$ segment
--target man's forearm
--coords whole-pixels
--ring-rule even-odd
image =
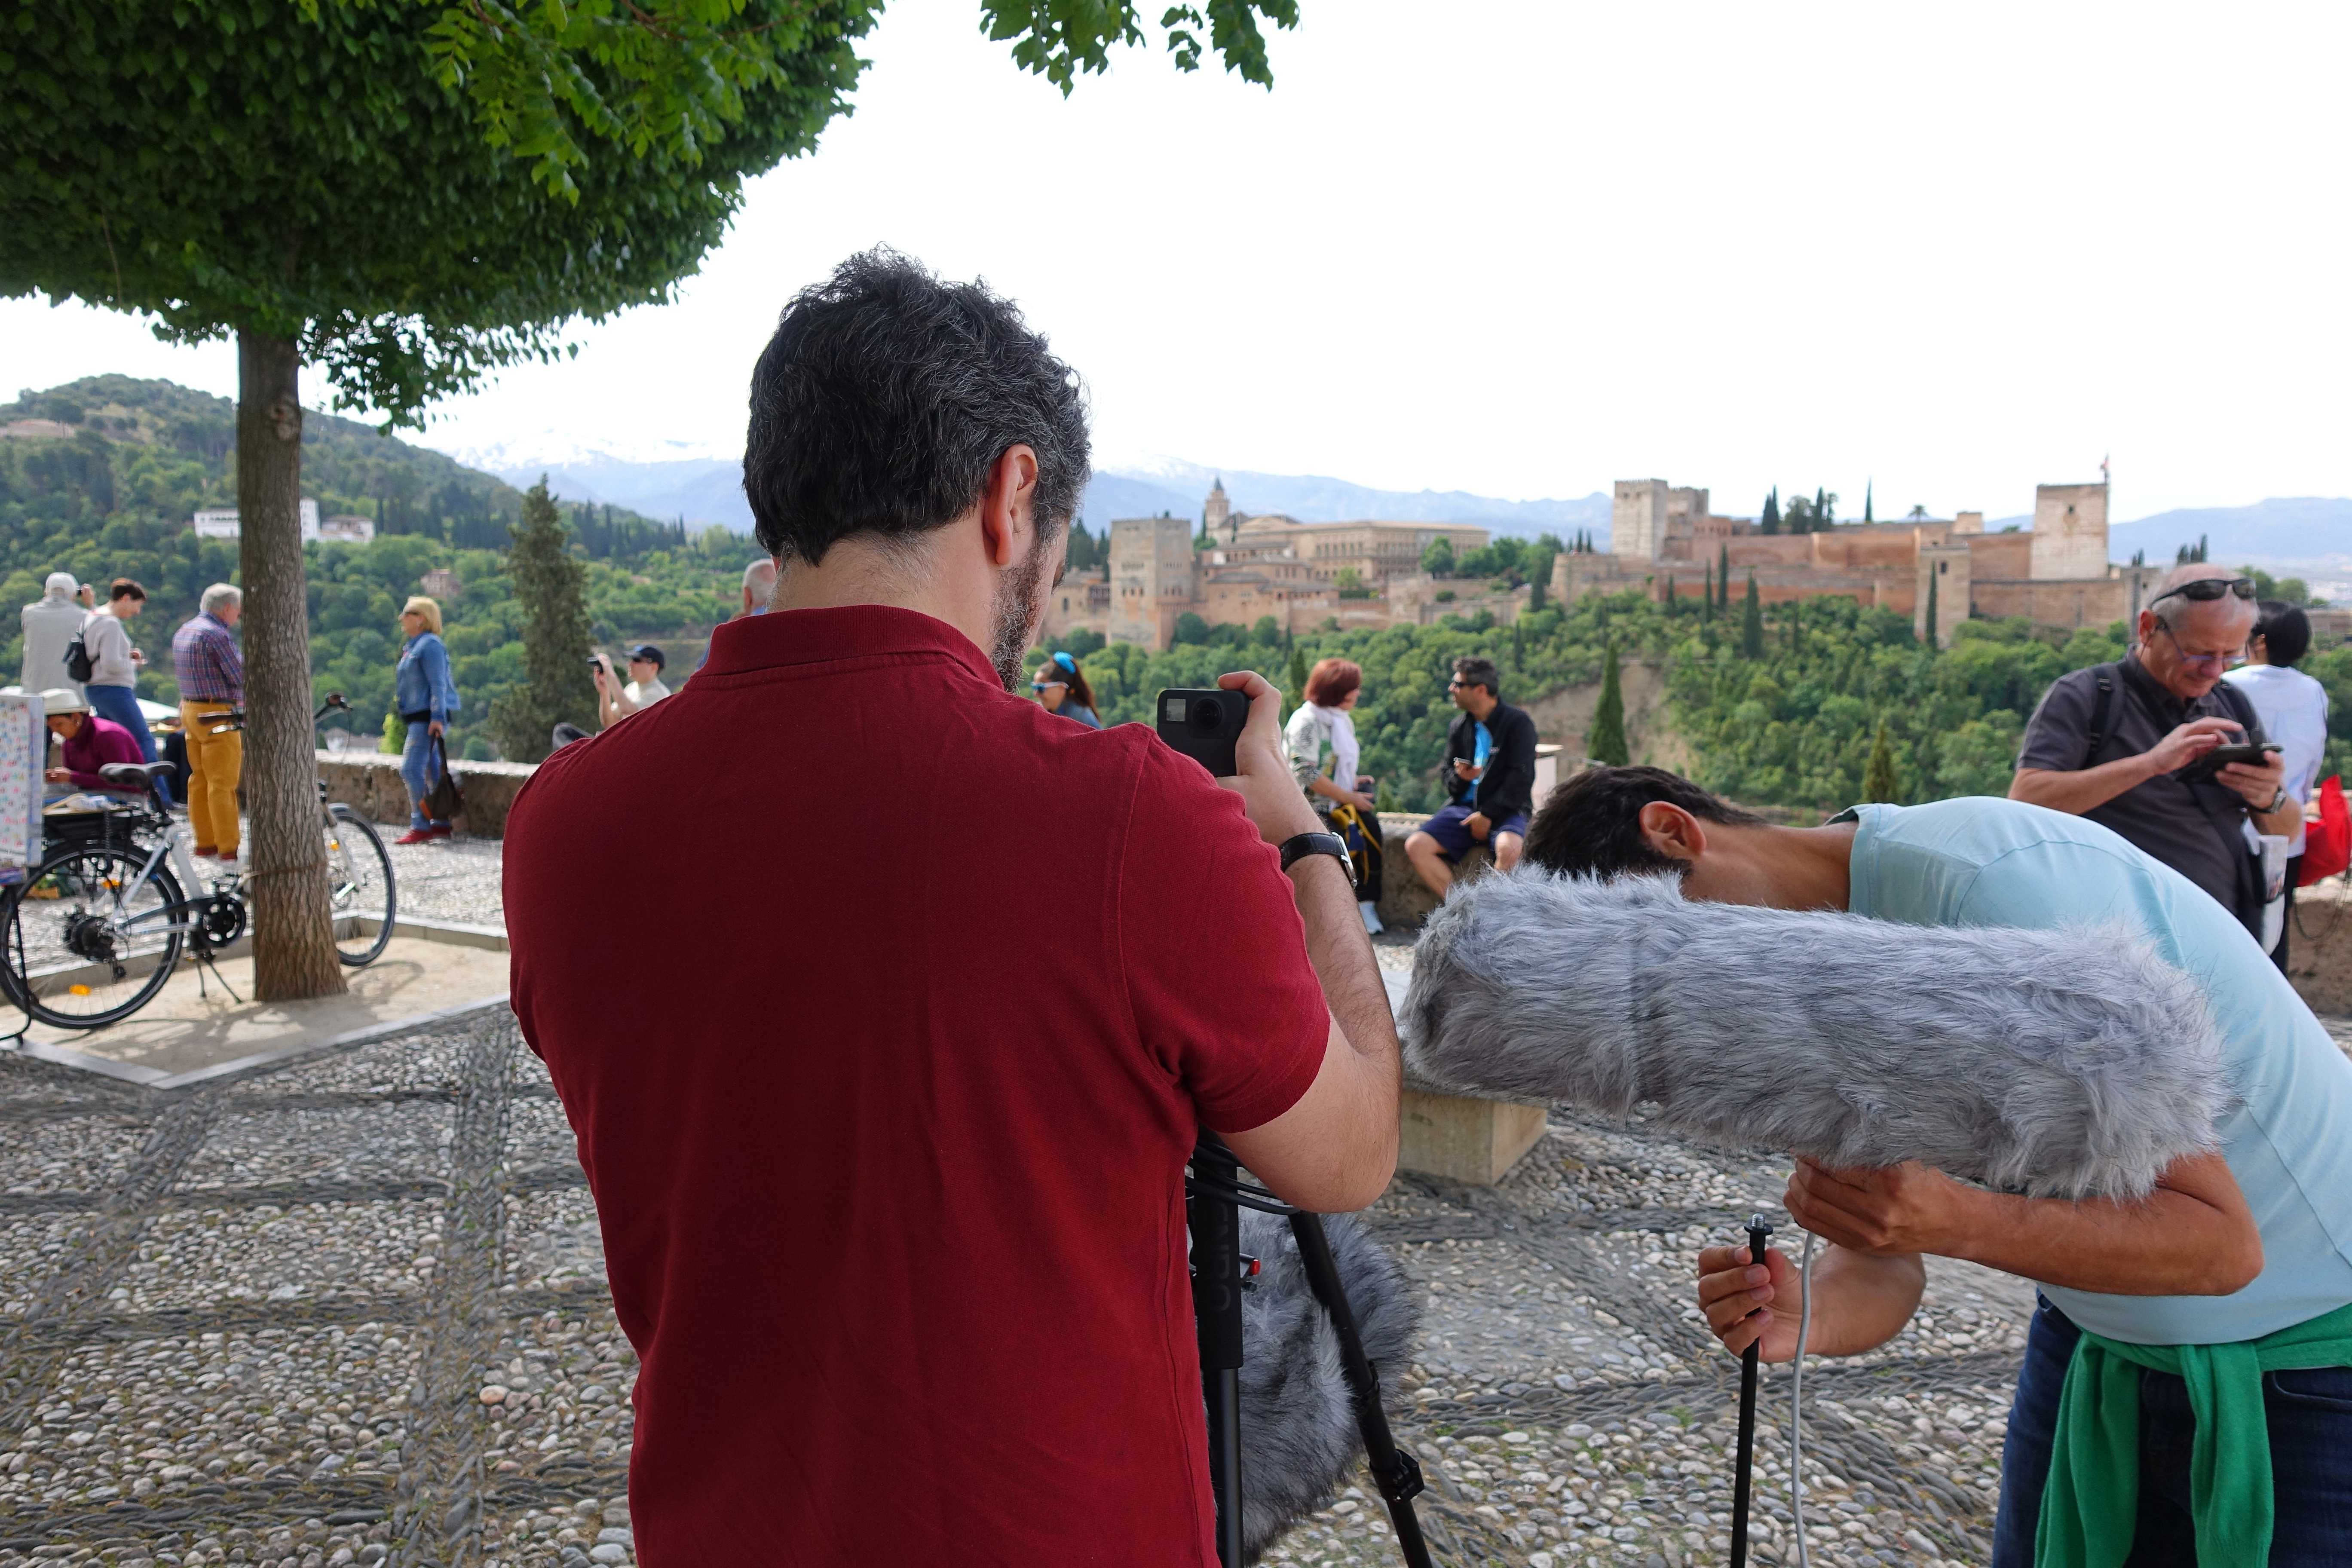
[[[1858,1354],[1878,1348],[1901,1331],[1916,1311],[1925,1288],[1924,1264],[1918,1253],[1875,1256],[1853,1251],[1832,1244],[1816,1256],[1810,1280],[1813,1307],[1807,1344],[1807,1353],[1834,1356]],[[1799,1304],[1797,1282],[1792,1279],[1786,1289],[1786,1310],[1793,1315]]]
[[[1400,1048],[1384,984],[1358,908],[1356,889],[1347,871],[1333,857],[1318,854],[1304,858],[1290,872],[1305,932],[1308,954],[1334,1017],[1354,1052],[1388,1061],[1391,1083],[1397,1076]]]
[[[2221,1295],[2242,1289],[2261,1268],[2259,1236],[2248,1246],[2249,1226],[2244,1219],[2190,1194],[2161,1187],[2139,1201],[2033,1199],[1982,1193],[1966,1235],[1950,1249],[1937,1249],[2011,1274],[2063,1288],[2116,1295]]]
[[[2287,795],[2280,809],[2273,813],[2252,811],[2251,815],[2258,833],[2279,836],[2292,839],[2301,828],[2305,820],[2303,806],[2291,795]]]
[[[2088,813],[2154,776],[2154,770],[2144,754],[2121,759],[2086,770],[2068,771],[2020,768],[2013,776],[2008,793],[2011,799],[2074,815]]]

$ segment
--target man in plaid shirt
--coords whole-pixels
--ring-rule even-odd
[[[245,702],[242,656],[232,631],[241,616],[241,593],[230,584],[215,584],[202,594],[200,614],[184,624],[173,635],[173,650],[189,767],[188,812],[197,856],[236,863],[241,839],[236,797],[242,762],[241,731],[232,728],[213,734],[208,722]]]

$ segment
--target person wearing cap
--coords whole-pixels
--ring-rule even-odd
[[[1092,729],[1103,728],[1091,688],[1075,658],[1066,652],[1056,652],[1034,674],[1030,689],[1046,710]]]
[[[608,728],[628,715],[671,695],[660,678],[667,658],[659,648],[648,643],[637,645],[626,652],[629,679],[625,685],[620,684],[606,655],[595,654],[593,676],[598,694],[601,727]]]
[[[65,687],[79,696],[83,685],[68,677],[65,664],[68,647],[81,632],[86,609],[77,599],[80,588],[72,574],[59,571],[46,577],[42,598],[22,608],[22,688],[29,692]]]
[[[85,695],[68,687],[54,687],[41,693],[47,725],[61,742],[62,765],[46,770],[45,780],[50,784],[72,786],[79,789],[129,794],[105,779],[100,770],[111,763],[139,763],[147,760],[136,739],[121,725],[95,715]]]
[[[443,621],[436,600],[418,595],[405,602],[400,619],[405,640],[396,672],[394,701],[406,729],[401,772],[412,801],[410,830],[394,842],[411,845],[450,836],[451,824],[430,816],[426,802],[439,778],[440,759],[446,755],[439,743],[450,717],[461,705],[441,635]]]

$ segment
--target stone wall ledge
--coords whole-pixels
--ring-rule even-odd
[[[320,750],[314,752],[319,776],[327,784],[327,799],[350,805],[378,824],[406,826],[410,818],[410,802],[399,771],[401,757],[381,752]],[[452,759],[451,769],[463,796],[463,807],[452,824],[457,832],[477,837],[501,838],[507,814],[517,794],[536,771],[535,764]]]

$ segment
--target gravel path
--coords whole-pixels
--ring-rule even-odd
[[[595,1215],[548,1079],[502,1012],[168,1098],[0,1053],[0,1568],[46,1562],[340,1568],[352,1563],[512,1568],[633,1563],[625,1493],[635,1361],[606,1298]],[[1546,1136],[1497,1188],[1402,1176],[1369,1215],[1422,1291],[1426,1320],[1418,1362],[1392,1378],[1389,1405],[1431,1482],[1418,1508],[1448,1564],[1716,1563],[1724,1555],[1737,1367],[1710,1345],[1689,1302],[1690,1254],[1777,1200],[1785,1163],[1700,1150],[1649,1129],[1555,1110]],[[1963,1265],[1935,1262],[1923,1315],[1887,1350],[1853,1362],[1818,1362],[1808,1378],[1808,1517],[1813,1561],[1830,1565],[1985,1562],[2003,1418],[2031,1293],[2021,1282]],[[1274,1563],[1370,1564],[1397,1561],[1377,1496],[1364,1479],[1269,1553]],[[1763,1402],[1757,1560],[1791,1562],[1785,1457],[1786,1371],[1773,1372]],[[496,850],[458,843],[403,852],[453,920],[495,886]]]

